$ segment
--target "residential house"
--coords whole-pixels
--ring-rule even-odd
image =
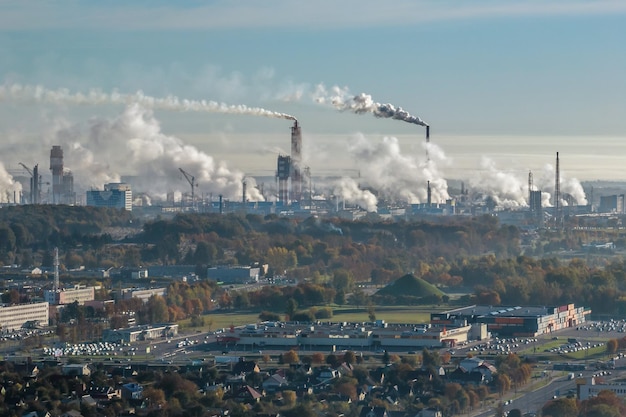
[[[443,413],[439,409],[433,408],[426,408],[421,410],[414,416],[417,417],[443,417]]]
[[[61,371],[64,376],[91,376],[91,371],[89,365],[85,364],[66,364],[61,367]]]
[[[233,367],[233,375],[237,375],[241,374],[246,375],[253,373],[261,372],[257,362],[253,361],[247,361],[242,357]]]
[[[359,417],[389,417],[387,411],[384,407],[363,407],[360,412]]]
[[[51,417],[51,414],[47,411],[33,411],[22,414],[22,417]]]
[[[274,392],[280,390],[288,386],[288,381],[280,374],[277,373],[272,375],[264,381],[262,385],[264,390],[268,392]]]
[[[123,385],[122,384],[121,392],[122,398],[125,399],[140,400],[143,396],[143,386],[136,383],[128,383]]]
[[[263,396],[264,395],[259,392],[250,386],[246,385],[240,389],[235,393],[234,399],[241,403],[248,404],[258,403]]]

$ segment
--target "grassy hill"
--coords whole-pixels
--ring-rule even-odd
[[[376,295],[400,297],[416,297],[420,298],[432,296],[441,296],[445,295],[443,292],[431,284],[420,278],[416,277],[412,274],[407,274],[390,284],[376,292]]]

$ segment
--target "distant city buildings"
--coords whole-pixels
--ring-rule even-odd
[[[132,211],[132,191],[130,185],[123,183],[110,183],[104,185],[104,191],[96,190],[87,191],[86,202],[87,200],[87,206],[104,207],[123,209],[128,211]]]

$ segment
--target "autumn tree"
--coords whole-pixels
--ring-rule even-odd
[[[577,407],[576,399],[572,398],[559,398],[554,400],[550,401],[542,407],[541,413],[543,416],[560,417],[568,417],[577,416],[579,412],[578,405]]]
[[[282,363],[289,364],[298,363],[300,360],[298,354],[295,350],[291,350],[287,352],[285,352],[282,356]]]

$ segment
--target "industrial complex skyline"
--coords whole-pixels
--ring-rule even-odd
[[[626,80],[622,76],[626,67],[620,36],[626,16],[626,5],[616,1],[554,1],[542,2],[446,2],[402,1],[393,7],[371,2],[358,2],[359,13],[348,13],[357,3],[269,1],[260,8],[253,2],[110,3],[73,2],[70,7],[61,2],[0,2],[0,147],[5,168],[17,168],[17,160],[27,165],[44,164],[51,146],[62,145],[67,163],[84,189],[119,181],[124,176],[170,179],[167,184],[152,184],[164,193],[187,188],[177,171],[182,168],[194,174],[204,192],[240,194],[245,177],[276,176],[276,157],[290,154],[289,120],[270,120],[298,118],[302,131],[301,160],[314,177],[347,177],[330,187],[345,196],[353,195],[363,183],[409,202],[426,202],[428,181],[435,201],[447,200],[447,179],[463,180],[468,187],[495,187],[499,197],[521,204],[529,170],[535,173],[535,184],[553,187],[554,153],[561,152],[563,185],[574,196],[578,180],[625,179],[620,158],[623,145]],[[33,92],[30,99],[15,93],[17,87]],[[430,144],[425,143],[425,123],[432,127]],[[251,179],[247,190],[252,199],[257,189]],[[2,189],[7,190],[11,179],[2,178]],[[62,94],[82,99],[61,101]]]

